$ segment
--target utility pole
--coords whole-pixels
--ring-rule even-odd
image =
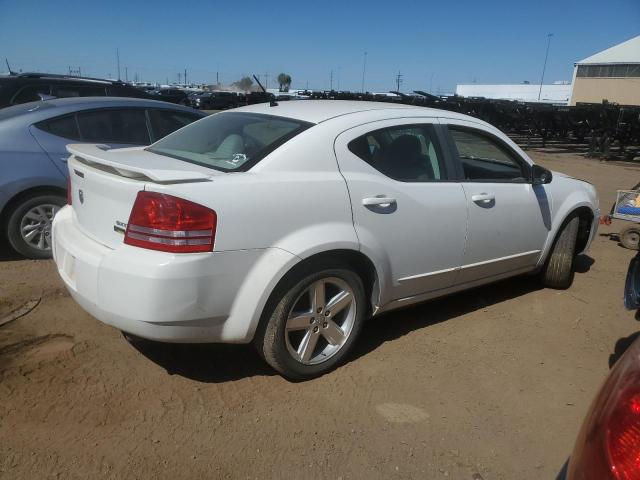
[[[364,93],[365,93],[365,77],[366,67],[367,53],[365,50],[364,55],[363,64],[362,77],[361,92]]]
[[[219,85],[219,73],[217,70],[216,75],[216,85]]]
[[[125,81],[128,82],[128,67],[125,66]]]
[[[549,51],[551,38],[553,35],[553,33],[549,33],[548,35],[547,33],[547,44],[545,58],[543,66],[542,73],[539,90],[538,101],[540,101],[541,97],[541,92],[545,73],[546,67]]]
[[[265,89],[268,89],[269,76],[270,76],[268,72],[266,73],[263,74],[263,75],[265,79]]]
[[[333,91],[333,70],[331,70],[330,73],[330,91]]]
[[[178,72],[178,84],[182,83],[181,82],[181,72]]]
[[[187,70],[185,67],[184,72],[184,82],[186,86],[188,84],[187,79]]]
[[[118,47],[116,50],[117,62],[118,80],[122,79],[121,78],[120,67],[119,50]]]
[[[399,70],[398,73],[396,76],[396,83],[397,87],[396,91],[400,91],[400,86],[403,81],[402,79],[403,75],[402,75]]]

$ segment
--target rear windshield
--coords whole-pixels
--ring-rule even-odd
[[[283,117],[249,113],[231,112],[210,116],[181,129],[147,148],[148,151],[222,171],[246,171],[271,152],[314,124]]]

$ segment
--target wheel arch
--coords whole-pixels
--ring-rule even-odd
[[[544,253],[541,257],[540,266],[545,263],[558,237],[562,231],[563,226],[574,216],[578,216],[579,220],[578,233],[575,250],[576,255],[584,252],[587,247],[592,236],[592,230],[594,222],[595,214],[590,204],[584,203],[576,205],[557,217],[558,219],[548,238],[547,243],[545,246]]]
[[[268,320],[268,314],[274,308],[282,294],[296,282],[302,276],[324,265],[341,265],[351,269],[361,278],[368,301],[368,316],[376,311],[380,295],[379,274],[372,260],[361,251],[350,249],[332,249],[316,253],[300,260],[290,267],[279,279],[269,293],[266,301],[260,311],[254,334],[260,329],[265,327]]]
[[[13,195],[4,205],[0,211],[0,228],[2,231],[6,231],[7,222],[14,208],[27,198],[39,195],[54,195],[63,197],[66,197],[66,190],[62,188],[50,185],[46,185],[44,186],[36,186],[25,189]]]

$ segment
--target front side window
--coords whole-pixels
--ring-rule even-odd
[[[489,182],[490,181],[502,182],[506,181],[525,182],[526,177],[522,163],[516,159],[515,155],[488,134],[470,130],[451,127],[449,129],[457,151],[457,155],[463,167],[464,180]]]
[[[21,89],[18,93],[13,99],[11,103],[14,104],[19,104],[41,100],[40,94],[47,95],[51,95],[51,89],[50,85],[44,85],[30,85],[25,87]]]
[[[222,171],[246,171],[275,149],[311,126],[312,124],[298,120],[268,115],[243,113],[225,113],[211,116],[192,124],[157,142],[148,148],[149,151]]]
[[[381,173],[395,180],[406,182],[425,182],[443,180],[442,156],[435,140],[435,135],[430,125],[408,125],[382,129],[373,131],[351,141],[348,146],[349,150]]]

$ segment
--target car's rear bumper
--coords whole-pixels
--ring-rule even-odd
[[[53,228],[53,252],[60,276],[74,299],[93,316],[105,323],[140,337],[171,342],[218,342],[241,343],[251,341],[255,328],[255,312],[260,309],[265,288],[258,280],[254,282],[255,288],[247,288],[246,284],[255,274],[254,270],[265,265],[282,267],[291,261],[292,255],[279,249],[262,249],[180,255],[153,251],[125,245],[113,250],[88,237],[75,226],[71,207],[65,207],[55,216]],[[259,277],[268,277],[268,272],[261,271]]]

